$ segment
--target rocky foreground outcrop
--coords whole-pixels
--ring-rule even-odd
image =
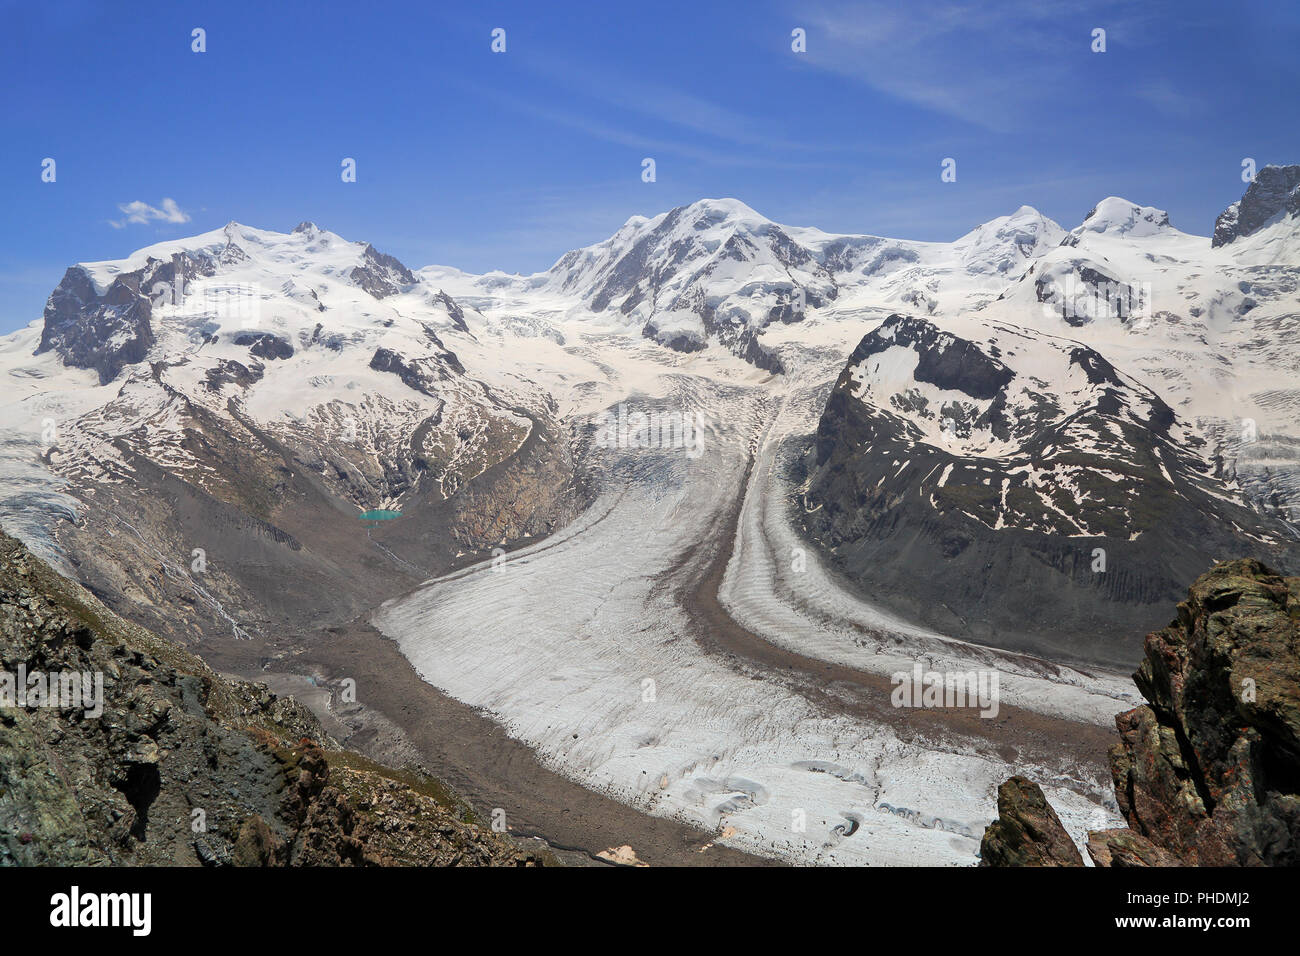
[[[1116,717],[1120,738],[1109,754],[1117,801],[1128,827],[1090,833],[1087,849],[1093,861],[1100,866],[1300,866],[1300,577],[1283,578],[1255,560],[1237,560],[1217,566],[1194,582],[1173,623],[1145,638],[1145,657],[1133,678],[1148,703]],[[1051,865],[1069,857],[1061,841],[1066,834],[1036,784],[1014,777],[999,790],[999,818],[986,829],[981,852],[983,866]]]
[[[1014,776],[1001,785],[998,792],[998,818],[987,830],[983,841],[981,863],[988,866],[1083,866],[1082,857],[1039,787],[1024,777]]]
[[[421,771],[395,771],[338,748],[322,731],[314,716],[291,698],[278,698],[261,685],[223,678],[177,645],[120,619],[80,586],[56,574],[14,539],[0,532],[0,864],[67,865],[537,865],[544,860],[476,822],[467,805]]]

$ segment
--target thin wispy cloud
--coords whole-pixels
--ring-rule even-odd
[[[809,53],[799,62],[853,79],[897,99],[995,131],[1008,131],[1041,120],[1040,109],[1077,84],[1079,72],[1094,66],[1087,60],[1092,28],[1106,29],[1109,41],[1140,42],[1143,36],[1142,15],[1104,2],[1043,3],[1039,0],[1019,0],[995,5],[964,2],[924,3],[901,8],[875,0],[865,3],[828,0],[791,12],[798,21],[809,25]]]
[[[821,143],[804,138],[791,138],[780,135],[769,117],[756,118],[698,95],[659,83],[648,83],[634,76],[603,73],[576,67],[570,62],[535,56],[524,60],[525,66],[542,77],[564,87],[575,95],[587,97],[617,108],[626,115],[645,117],[717,142],[748,149],[815,151],[842,151],[855,148],[841,143]]]
[[[176,224],[190,222],[191,216],[180,208],[174,199],[165,197],[158,208],[139,200],[118,205],[119,210],[126,215],[123,219],[109,221],[112,226],[120,229],[131,224],[147,224],[151,222],[162,222]]]
[[[547,106],[521,96],[506,93],[475,84],[463,83],[464,87],[499,106],[521,114],[575,130],[597,139],[645,152],[649,156],[659,153],[670,153],[707,164],[726,167],[796,170],[813,170],[829,168],[832,164],[818,162],[790,161],[757,155],[752,151],[722,149],[633,132],[620,126],[568,111]]]

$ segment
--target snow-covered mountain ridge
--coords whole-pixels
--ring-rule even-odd
[[[360,513],[470,500],[456,492],[524,447],[546,449],[551,463],[582,456],[583,424],[624,398],[665,395],[664,369],[757,386],[773,391],[830,388],[865,335],[910,335],[851,369],[859,399],[899,420],[898,436],[956,458],[952,469],[938,468],[921,500],[946,501],[991,459],[1006,470],[1006,499],[963,510],[992,529],[1022,527],[1062,535],[1117,534],[1133,503],[1091,508],[1068,468],[1056,467],[1052,491],[1033,449],[1088,456],[1108,447],[1111,465],[1137,462],[1145,435],[1165,449],[1150,461],[1215,495],[1294,523],[1300,470],[1300,370],[1289,343],[1298,328],[1294,167],[1265,167],[1241,201],[1221,216],[1213,240],[1180,232],[1159,209],[1108,196],[1070,231],[1025,205],[946,244],[833,233],[773,223],[737,199],[703,200],[649,218],[634,216],[608,240],[563,255],[549,270],[530,276],[472,275],[439,265],[413,270],[387,254],[305,222],[286,234],[232,224],[195,237],[158,243],[122,259],[71,266],[51,295],[42,320],[0,341],[7,439],[1,517],[36,539],[106,486],[139,482],[147,463],[217,501],[251,503],[278,466],[259,452],[261,468],[232,473],[220,434],[240,449],[254,432],[337,506]],[[952,393],[922,374],[952,336],[1016,374],[986,394]],[[1136,413],[1131,428],[1080,413],[1097,377],[1126,384],[1107,393]],[[522,517],[471,521],[475,546],[554,521]],[[535,439],[564,429],[564,449]],[[1279,528],[1241,530],[1272,542]],[[879,325],[895,313],[915,322]]]

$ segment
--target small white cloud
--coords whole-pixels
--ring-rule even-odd
[[[109,223],[116,228],[123,228],[129,224],[146,224],[152,221],[158,221],[177,224],[189,222],[191,217],[178,206],[174,199],[164,198],[159,209],[139,200],[119,205],[120,212],[126,214],[124,219]]]

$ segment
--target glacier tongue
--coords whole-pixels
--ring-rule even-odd
[[[770,387],[724,387],[711,380],[675,375],[671,392],[646,408],[703,407],[709,427],[702,456],[693,458],[678,449],[613,449],[595,470],[604,477],[596,502],[578,521],[541,543],[437,579],[379,609],[372,622],[399,645],[423,678],[452,696],[488,711],[510,734],[533,745],[546,763],[574,780],[646,810],[714,830],[725,843],[794,861],[839,864],[973,864],[984,826],[992,816],[997,783],[1029,762],[1037,769],[1076,837],[1115,818],[1104,806],[1104,773],[1039,754],[1013,766],[983,746],[898,733],[894,726],[820,704],[709,649],[709,636],[681,603],[697,584],[701,557],[730,544],[726,518],[743,496],[747,513],[767,496],[767,488],[746,487],[750,454],[764,448],[756,482],[772,482],[768,431],[779,412]],[[843,596],[845,618],[829,631],[780,589],[762,599],[764,565],[751,559],[765,529],[746,518],[728,574],[727,594],[745,622],[757,617],[801,629],[780,637],[819,657],[848,655],[854,664],[906,670],[921,652],[968,668],[989,664],[981,651],[894,622]],[[1101,724],[1125,705],[1118,680],[1062,681],[1025,666],[1007,700]],[[887,657],[879,659],[852,639],[886,633],[899,639]]]

